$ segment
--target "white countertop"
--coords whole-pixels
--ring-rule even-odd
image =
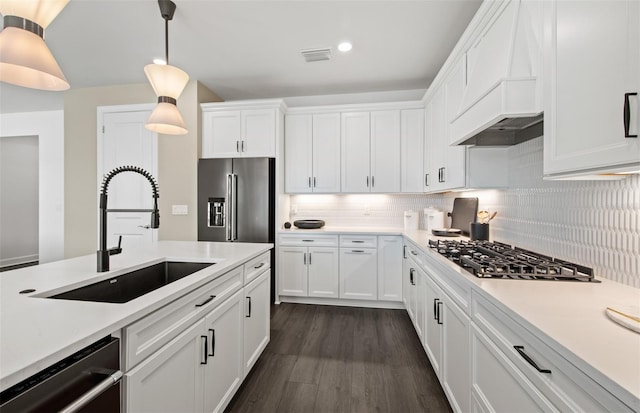
[[[227,243],[174,241],[162,241],[145,248],[125,248],[122,254],[110,256],[111,271],[102,273],[96,271],[96,254],[0,273],[0,390],[4,390],[95,341],[114,332],[185,294],[214,279],[240,264],[272,248],[274,244]],[[213,265],[126,303],[118,304],[51,299],[36,297],[43,294],[50,295],[113,277],[163,260],[203,262],[215,262]],[[19,291],[33,287],[37,292],[20,295]]]
[[[282,228],[278,230],[278,234],[307,234],[311,233],[320,234],[368,234],[391,235],[403,235],[403,228],[387,227],[348,227],[328,226],[318,229],[299,229],[293,226],[289,229]]]
[[[558,282],[490,279],[476,277],[429,248],[427,240],[438,238],[425,231],[415,231],[403,234],[412,242],[471,284],[473,289],[500,306],[515,314],[516,321],[535,335],[541,338],[566,359],[590,376],[631,406],[640,406],[640,335],[615,323],[606,316],[605,312],[606,306],[640,305],[640,289],[596,277],[601,283]]]

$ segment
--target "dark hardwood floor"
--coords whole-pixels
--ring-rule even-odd
[[[298,413],[317,412],[451,412],[448,402],[414,330],[406,311],[329,306],[286,304],[271,307],[271,341],[229,406],[226,412],[294,412]]]

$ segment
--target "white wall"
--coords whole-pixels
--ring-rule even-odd
[[[7,136],[38,136],[39,144],[39,258],[41,263],[63,259],[64,255],[64,122],[63,111],[38,112],[0,114],[0,137]]]
[[[38,261],[39,240],[38,227],[39,204],[38,199],[38,169],[38,136],[21,136],[19,137],[0,137],[0,267],[15,265]]]

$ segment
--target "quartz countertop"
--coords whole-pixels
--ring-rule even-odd
[[[289,229],[282,228],[277,232],[280,234],[307,234],[311,233],[318,234],[369,234],[392,235],[403,235],[403,228],[389,227],[359,227],[355,226],[351,227],[325,226],[319,229],[299,229],[293,226]]]
[[[121,254],[110,256],[111,272],[96,273],[96,258],[95,254],[0,273],[0,391],[5,389],[30,376],[99,339],[113,333],[178,298],[213,280],[246,261],[272,248],[274,244],[227,243],[175,241],[160,241],[151,246],[138,248],[125,248]],[[51,299],[42,297],[90,284],[166,260],[177,261],[210,262],[215,264],[163,287],[128,302],[119,304]],[[36,289],[33,293],[19,294],[24,289]]]
[[[638,409],[640,405],[640,334],[623,327],[609,319],[605,312],[606,307],[640,305],[640,289],[597,277],[600,283],[582,282],[564,282],[492,279],[476,277],[428,247],[428,240],[438,238],[425,231],[404,232],[405,237],[417,246],[426,254],[455,273],[474,290],[504,309],[520,324],[536,336],[541,338],[566,359],[594,379],[627,404]]]

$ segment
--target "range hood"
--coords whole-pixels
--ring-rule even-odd
[[[542,135],[543,117],[542,84],[542,13],[541,2],[511,1],[502,4],[492,15],[487,24],[468,48],[461,62],[464,66],[462,80],[463,86],[457,102],[451,102],[454,106],[449,128],[449,143],[453,145],[478,145],[503,146],[514,145]]]

